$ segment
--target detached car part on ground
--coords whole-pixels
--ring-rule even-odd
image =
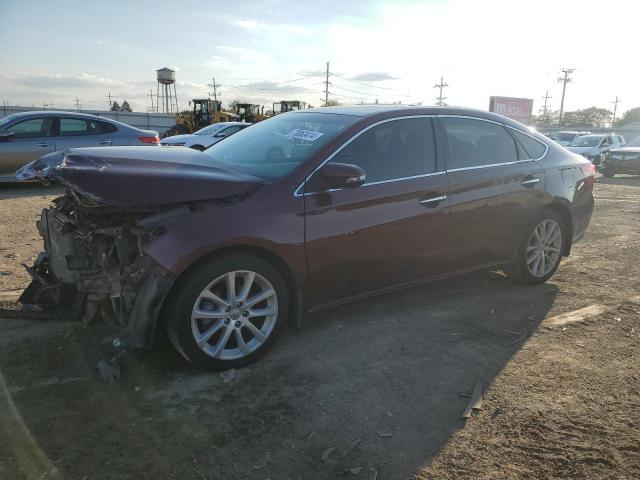
[[[47,155],[20,170],[20,179],[54,182],[67,186],[67,192],[44,211],[37,224],[46,248],[29,270],[34,280],[21,296],[22,303],[89,322],[101,318],[115,318],[121,328],[118,344],[126,348],[149,348],[159,328],[165,328],[174,346],[192,362],[214,369],[236,368],[251,363],[265,353],[286,321],[299,326],[303,313],[429,281],[486,268],[502,268],[520,282],[534,284],[546,281],[585,232],[593,209],[594,165],[517,123],[495,114],[463,109],[370,106],[327,108],[281,114],[240,132],[202,152],[190,149],[94,148]]]

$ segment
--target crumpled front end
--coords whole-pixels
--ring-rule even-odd
[[[173,281],[173,276],[142,251],[144,245],[163,232],[163,228],[157,224],[156,219],[184,214],[185,207],[175,207],[162,210],[120,210],[95,204],[71,190],[63,196],[56,199],[52,207],[43,210],[36,226],[44,241],[44,249],[32,267],[26,268],[34,279],[19,299],[22,304],[41,307],[54,316],[82,321],[86,324],[99,319],[113,319],[120,328],[119,344],[126,347],[143,348],[151,345],[162,303]]]

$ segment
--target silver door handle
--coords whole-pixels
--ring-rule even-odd
[[[521,181],[521,185],[526,186],[532,186],[540,182],[540,179],[538,178],[532,178],[530,179]]]
[[[111,144],[113,140],[102,140],[97,142],[100,144],[105,145],[109,145]]]
[[[52,145],[51,143],[47,143],[41,142],[42,143],[37,143],[37,146],[42,147],[47,147]]]
[[[441,202],[447,199],[447,195],[439,195],[441,196],[432,197],[424,199],[419,202],[421,205],[428,206],[436,206]]]

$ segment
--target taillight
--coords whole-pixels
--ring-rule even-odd
[[[583,184],[589,186],[594,187],[596,178],[595,176],[596,170],[596,166],[590,163],[586,164],[580,166],[580,167],[586,178],[584,180]]]
[[[160,140],[158,136],[156,135],[157,136],[149,137],[138,137],[138,140],[143,143],[150,144],[159,144],[160,142]]]
[[[586,176],[595,176],[596,171],[596,167],[594,164],[591,163],[587,164],[581,165],[581,169]]]

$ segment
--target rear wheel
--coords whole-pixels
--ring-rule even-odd
[[[507,267],[505,271],[509,277],[520,283],[527,284],[538,284],[546,282],[555,272],[560,263],[566,240],[566,227],[562,218],[556,213],[550,210],[544,210],[529,227],[519,248],[516,258],[512,264]]]
[[[601,172],[603,176],[607,178],[612,178],[616,175],[615,174],[611,169],[605,168]]]
[[[168,310],[167,328],[169,337],[174,347],[190,361],[203,367],[218,370],[243,367],[256,361],[270,348],[286,319],[288,306],[288,294],[284,281],[276,269],[260,258],[239,254],[215,260],[193,271],[172,296]]]

